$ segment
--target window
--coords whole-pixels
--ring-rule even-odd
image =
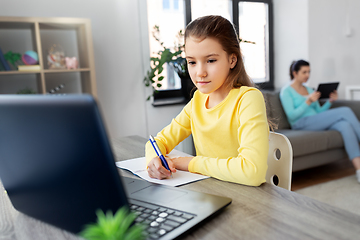
[[[242,42],[240,44],[244,57],[245,67],[248,73],[252,78],[255,83],[268,81],[269,79],[268,75],[269,75],[267,64],[268,60],[268,22],[267,9],[268,7],[266,3],[244,2],[239,2],[238,6],[239,8],[239,22],[238,24],[240,31],[239,35],[244,39],[251,39],[255,44],[251,44]]]
[[[173,6],[174,10],[179,10],[179,0],[173,0],[173,4],[174,8]]]
[[[272,37],[272,8],[271,1],[263,0],[264,1],[249,0],[245,1],[233,0],[233,6],[234,10],[233,21],[238,30],[239,37],[244,40],[255,42],[253,44],[242,41],[240,45],[244,59],[245,67],[248,74],[253,81],[263,89],[273,89],[273,72],[272,74],[273,66]]]
[[[163,9],[170,9],[170,0],[163,0]]]
[[[177,37],[179,30],[184,30],[185,26],[185,17],[184,0],[148,0],[148,6],[147,4],[148,14],[149,44],[150,50],[150,57],[153,57],[156,52],[163,49],[159,42],[153,37],[154,26],[159,26],[159,35],[157,36],[163,44],[163,46],[169,48],[173,50],[178,41]],[[170,90],[181,89],[181,81],[174,69],[171,65],[165,64],[162,74],[164,78],[161,82],[162,87],[154,87],[158,90]]]
[[[248,0],[244,1],[238,0],[147,0],[150,53],[156,52],[163,47],[152,37],[152,30],[155,25],[159,26],[161,40],[166,48],[171,48],[175,46],[176,36],[179,30],[184,30],[185,26],[193,19],[209,14],[220,15],[232,21],[242,41],[240,45],[244,59],[245,67],[250,77],[260,88],[267,89],[273,89],[273,72],[272,27],[272,0]],[[158,90],[157,97],[164,98],[173,96],[180,97],[182,88],[181,81],[171,65],[166,65],[162,74],[163,78],[162,85]],[[249,43],[245,41],[254,42]]]
[[[191,19],[195,19],[202,16],[209,15],[220,15],[226,18],[230,21],[232,21],[232,1],[230,0],[191,0]]]

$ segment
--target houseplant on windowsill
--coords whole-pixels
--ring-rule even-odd
[[[154,38],[160,45],[162,49],[155,53],[153,57],[150,58],[150,69],[147,73],[144,78],[144,83],[146,87],[152,87],[153,92],[157,92],[154,86],[155,84],[159,89],[162,85],[162,80],[165,78],[162,75],[164,68],[165,64],[168,64],[174,67],[174,69],[177,73],[181,80],[182,88],[183,91],[186,91],[194,86],[191,81],[187,69],[186,59],[183,57],[184,47],[183,41],[184,35],[182,29],[177,34],[174,48],[169,48],[165,47],[163,42],[160,39],[160,31],[159,26],[155,25],[153,28],[152,35]],[[150,100],[152,95],[148,96],[146,100]],[[186,96],[185,92],[183,96]]]

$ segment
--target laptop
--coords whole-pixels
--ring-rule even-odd
[[[326,99],[330,97],[329,94],[338,89],[339,82],[334,82],[332,83],[320,83],[317,90],[318,91],[321,93],[320,99]]]
[[[96,210],[101,208],[104,212],[111,210],[114,214],[121,206],[127,206],[138,214],[136,221],[149,225],[147,239],[174,239],[227,206],[232,202],[230,198],[201,193],[162,185],[154,184],[138,179],[121,177],[115,164],[115,160],[98,105],[91,95],[0,95],[0,178],[14,207],[19,211],[27,215],[76,234],[83,230],[84,225],[96,222]]]

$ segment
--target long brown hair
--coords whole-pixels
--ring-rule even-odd
[[[254,87],[254,83],[250,79],[246,72],[240,48],[239,39],[237,35],[236,31],[232,23],[225,18],[220,16],[213,15],[209,15],[198,18],[187,25],[184,36],[186,46],[186,41],[190,36],[195,38],[204,39],[208,37],[216,39],[222,46],[224,50],[228,55],[235,54],[237,58],[237,62],[234,68],[231,69],[229,74],[224,84],[229,88],[239,88],[242,86],[247,86]]]

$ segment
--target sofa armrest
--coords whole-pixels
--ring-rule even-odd
[[[338,100],[334,102],[333,101],[331,108],[341,107],[342,106],[346,106],[352,109],[352,110],[359,120],[360,118],[360,101],[348,100]]]

